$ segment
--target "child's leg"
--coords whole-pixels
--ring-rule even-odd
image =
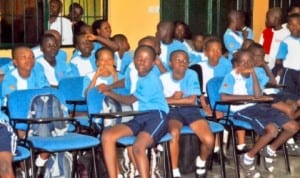
[[[12,154],[9,152],[4,151],[2,152],[1,150],[0,155],[0,177],[7,178],[12,178],[14,177],[13,170],[11,164],[12,166]]]
[[[118,165],[116,149],[116,143],[118,139],[124,136],[129,136],[133,134],[131,130],[128,126],[121,124],[120,124],[113,127],[104,130],[102,136],[102,145],[104,158],[105,162],[108,172],[110,178],[117,178],[118,170]]]
[[[179,144],[180,134],[180,130],[182,126],[182,123],[176,120],[172,119],[170,119],[168,123],[169,129],[169,133],[171,134],[172,138],[173,139],[169,142],[171,158],[172,169],[178,169],[179,163],[178,164],[179,156]]]
[[[284,101],[277,102],[272,104],[272,107],[286,114],[290,119],[294,119],[294,113],[297,108],[297,106],[295,106],[296,104],[295,102],[291,102],[291,100],[286,101],[288,102],[282,102]]]
[[[245,140],[246,132],[245,130],[237,130],[237,137],[238,141],[237,145],[238,143],[237,148],[239,150],[243,150],[246,145],[245,142],[246,144]]]
[[[150,173],[149,162],[146,152],[146,149],[150,147],[153,143],[153,140],[150,134],[146,132],[143,131],[139,133],[134,144],[133,145],[133,152],[134,156],[137,166],[138,172],[139,170],[140,176],[142,178],[148,178],[150,177]]]

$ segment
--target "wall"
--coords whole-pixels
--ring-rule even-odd
[[[254,40],[257,41],[258,41],[261,33],[265,27],[265,15],[269,7],[269,0],[253,0],[253,24]]]

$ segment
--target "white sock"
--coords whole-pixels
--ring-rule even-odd
[[[173,177],[181,177],[181,174],[178,168],[172,170],[173,174]]]
[[[276,151],[271,148],[270,145],[267,145],[267,152],[270,156],[274,156],[276,152]]]
[[[223,134],[223,143],[228,143],[228,139],[229,133],[226,129],[224,129]]]
[[[117,177],[118,178],[123,178],[122,174],[118,174]]]
[[[201,156],[197,156],[196,161],[196,166],[198,167],[202,167],[200,168],[205,167],[206,161],[207,160],[203,160],[199,157]]]
[[[214,153],[215,153],[219,152],[220,148],[219,146],[215,146],[214,149]]]
[[[295,142],[294,138],[291,138],[287,140],[287,144],[295,144]]]
[[[238,151],[239,150],[243,150],[245,148],[246,144],[240,144],[238,145],[237,146]]]
[[[247,153],[246,153],[244,157],[244,160],[243,160],[246,165],[248,165],[253,164],[254,160],[254,158],[249,157]]]
[[[49,159],[45,159],[45,160],[40,157],[40,156],[39,154],[35,161],[36,166],[39,167],[43,167],[47,161]]]

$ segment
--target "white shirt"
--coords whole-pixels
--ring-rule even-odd
[[[73,45],[73,37],[72,24],[70,20],[64,17],[62,17],[58,16],[54,22],[50,24],[50,29],[56,30],[57,31],[61,34],[62,38],[62,45]]]

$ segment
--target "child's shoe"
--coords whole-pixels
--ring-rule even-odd
[[[276,154],[272,155],[269,154],[267,150],[267,147],[264,147],[261,153],[261,154],[263,158],[263,160],[264,166],[267,171],[272,173],[274,170],[274,165],[273,165],[275,161],[276,157]]]
[[[245,164],[244,159],[246,152],[245,154],[239,155],[239,163],[240,167],[244,172],[246,176],[246,177],[253,178],[260,178],[261,176],[260,172],[256,169],[255,165],[255,161],[253,161],[253,163],[249,165]]]

